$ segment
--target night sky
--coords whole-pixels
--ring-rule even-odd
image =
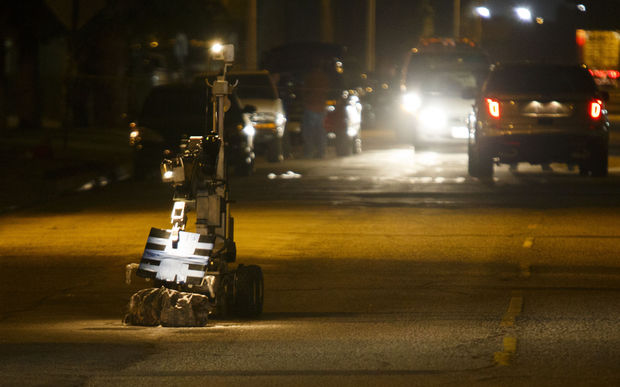
[[[490,7],[495,23],[515,24],[517,33],[519,27],[514,15],[514,6],[527,6],[531,9],[533,17],[542,17],[546,23],[534,40],[546,40],[546,46],[555,47],[574,36],[574,27],[597,28],[620,28],[620,0],[584,0],[587,12],[577,12],[576,0],[489,0],[477,2]],[[320,40],[320,0],[298,0],[294,1],[272,0],[259,1],[259,46],[259,51],[263,51],[278,45],[298,41]],[[423,0],[376,0],[376,46],[377,64],[390,66],[400,62],[405,52],[416,44],[421,34],[424,17]],[[335,41],[348,47],[351,54],[361,60],[365,58],[366,0],[332,0],[335,29]],[[452,36],[453,26],[453,0],[430,0],[425,2],[432,6],[435,36]],[[462,27],[474,19],[472,1],[461,0]],[[560,39],[560,43],[549,41],[551,35],[553,39]],[[563,51],[570,52],[572,48],[568,47]],[[563,30],[560,35],[553,30]]]

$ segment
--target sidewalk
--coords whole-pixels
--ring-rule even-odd
[[[119,170],[119,166],[129,166],[131,154],[127,138],[128,131],[123,128],[80,128],[68,133],[60,128],[35,131],[9,131],[7,135],[0,139],[0,160],[4,168],[0,178],[2,189],[0,193],[0,213],[16,209],[26,205],[48,200],[60,194],[77,190],[85,183],[97,178],[104,184],[103,178],[121,178],[126,172]]]

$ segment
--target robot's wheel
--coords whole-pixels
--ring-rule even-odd
[[[257,317],[262,313],[263,305],[264,284],[262,271],[260,267],[255,265],[244,266],[240,264],[236,271],[235,278],[235,310],[236,314],[242,317]]]
[[[233,312],[234,302],[234,277],[229,274],[225,274],[222,278],[219,289],[216,296],[215,313],[215,318],[223,318],[230,317]]]

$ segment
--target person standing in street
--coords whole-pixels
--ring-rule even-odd
[[[303,101],[304,111],[301,126],[303,141],[304,157],[309,158],[321,158],[325,157],[326,147],[326,135],[324,127],[324,121],[326,113],[326,101],[328,96],[329,80],[327,76],[320,66],[315,66],[313,70],[308,73],[304,79],[303,90]]]

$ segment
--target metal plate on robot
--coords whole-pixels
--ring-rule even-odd
[[[151,278],[169,282],[184,283],[193,283],[200,282],[206,270],[210,255],[213,249],[213,239],[196,233],[180,231],[178,243],[174,244],[171,237],[172,231],[152,228],[149,235],[137,274],[142,277]]]

